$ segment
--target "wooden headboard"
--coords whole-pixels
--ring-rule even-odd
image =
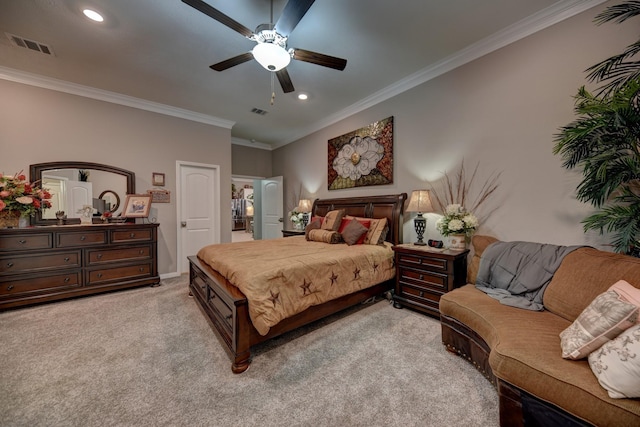
[[[403,214],[404,204],[407,198],[407,193],[401,193],[392,195],[326,199],[315,199],[311,213],[311,216],[325,216],[328,211],[339,209],[345,209],[347,215],[371,218],[387,218],[389,229],[385,240],[395,245],[402,243]]]

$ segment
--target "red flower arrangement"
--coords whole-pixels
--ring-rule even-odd
[[[7,176],[0,173],[0,211],[14,211],[19,212],[22,217],[34,216],[38,212],[51,207],[51,195],[48,190],[39,188],[35,183],[26,182],[26,176],[20,173],[13,176]]]

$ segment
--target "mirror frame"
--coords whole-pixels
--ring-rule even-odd
[[[103,171],[125,176],[127,182],[126,187],[127,194],[135,194],[135,173],[128,170],[103,164],[88,162],[66,161],[49,162],[30,165],[30,182],[40,182],[44,171],[55,169],[91,169]],[[53,225],[57,224],[57,219],[43,219],[39,211],[32,219],[32,225]],[[79,219],[69,219],[67,223],[80,223]]]

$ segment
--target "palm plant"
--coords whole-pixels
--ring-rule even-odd
[[[627,47],[623,53],[611,57],[587,69],[589,81],[602,84],[593,95],[584,86],[579,89],[574,109],[578,118],[562,129],[555,139],[554,154],[560,154],[563,160],[563,167],[568,169],[581,168],[583,177],[577,188],[577,200],[590,203],[599,210],[583,220],[584,231],[593,230],[612,233],[613,238],[612,245],[617,252],[628,253],[632,248],[640,246],[640,61],[631,60],[640,52],[640,40]],[[607,8],[594,19],[597,24],[613,21],[620,23],[640,14],[640,1],[628,1]]]

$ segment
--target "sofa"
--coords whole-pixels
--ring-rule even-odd
[[[598,250],[590,247],[580,247],[564,256],[545,288],[543,295],[544,310],[534,311],[506,305],[474,286],[484,251],[497,239],[478,235],[472,238],[473,256],[469,263],[467,284],[442,296],[440,303],[442,339],[447,349],[467,359],[496,386],[499,397],[500,426],[569,426],[578,425],[617,426],[640,426],[640,398],[612,398],[599,381],[586,358],[575,360],[563,358],[560,334],[575,323],[598,296],[608,291],[611,286],[621,279],[631,284],[634,291],[640,287],[640,259]],[[636,362],[640,361],[640,353],[632,356]],[[637,322],[637,316],[630,321]]]

